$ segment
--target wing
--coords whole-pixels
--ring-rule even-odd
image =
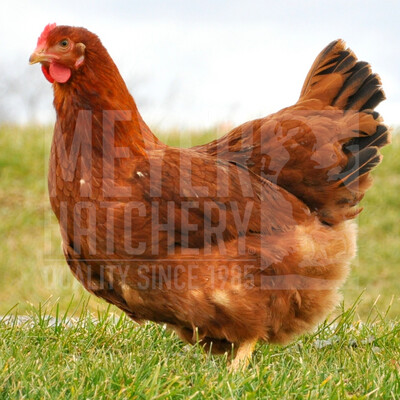
[[[157,247],[157,256],[170,253],[173,246],[183,249],[198,249],[203,250],[220,243],[226,244],[244,235],[271,235],[287,230],[309,218],[309,210],[302,202],[285,190],[240,166],[202,154],[189,149],[167,149],[148,152],[148,159],[134,164],[129,181],[142,196],[139,203],[143,204],[141,216],[137,215],[132,222],[135,226],[142,227],[142,231],[133,234],[136,245],[140,242],[146,243],[146,249]]]
[[[317,57],[305,81],[299,101],[295,105],[270,116],[245,123],[221,138],[204,146],[197,146],[195,150],[243,164],[256,173],[284,188],[307,204],[312,211],[317,211],[322,221],[332,224],[353,217],[360,211],[356,206],[370,185],[369,171],[380,162],[379,148],[388,143],[390,139],[389,132],[378,113],[372,110],[384,97],[379,76],[372,73],[369,65],[364,62],[359,62],[353,52],[345,47],[344,42],[340,40],[332,43]]]

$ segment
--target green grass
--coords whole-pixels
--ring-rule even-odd
[[[400,315],[400,288],[399,284],[400,260],[400,201],[399,197],[400,191],[400,133],[395,133],[391,145],[381,150],[384,157],[382,162],[374,172],[374,183],[362,202],[364,209],[358,219],[359,227],[358,250],[358,257],[353,263],[350,278],[344,286],[343,292],[347,304],[351,304],[360,291],[366,289],[359,310],[361,315],[365,315],[374,303],[378,300],[378,307],[382,310],[393,301],[393,306],[389,315],[392,317]]]
[[[359,256],[353,263],[350,277],[343,289],[344,305],[333,325],[323,324],[317,333],[305,336],[287,347],[258,346],[249,369],[242,373],[230,374],[226,367],[226,357],[214,357],[206,355],[199,346],[188,347],[181,343],[174,334],[151,322],[139,327],[100,300],[84,295],[84,290],[73,278],[62,256],[58,228],[48,202],[46,172],[52,128],[8,127],[2,126],[0,132],[0,313],[32,314],[35,322],[31,325],[20,326],[0,323],[0,399],[26,398],[31,399],[69,398],[74,399],[180,398],[185,399],[265,398],[356,399],[379,398],[398,399],[400,395],[400,340],[398,316],[400,312],[400,292],[398,276],[400,269],[400,200],[400,135],[395,136],[393,144],[384,150],[384,162],[375,172],[375,184],[363,201],[364,210],[359,219]],[[174,132],[159,134],[171,144],[188,146],[216,138],[216,132],[211,130],[202,134],[185,132],[180,142]],[[57,326],[49,326],[44,316],[50,314],[58,318]],[[77,319],[73,327],[66,326],[67,317],[74,313]],[[93,311],[99,322],[93,323]],[[82,306],[82,296],[88,299]]]
[[[177,337],[162,326],[150,323],[138,326],[125,317],[103,312],[96,315],[97,324],[84,304],[73,326],[68,326],[66,317],[56,308],[31,308],[34,324],[22,326],[0,323],[0,399],[129,399],[236,399],[240,398],[253,399],[263,398],[278,399],[398,399],[400,392],[400,326],[392,323],[382,316],[363,324],[355,318],[354,308],[346,310],[334,322],[322,324],[317,332],[303,337],[287,347],[257,346],[250,365],[244,372],[232,373],[227,369],[227,356],[212,356],[204,352],[200,346],[185,346]],[[49,326],[46,320],[48,314],[57,315],[57,323]]]

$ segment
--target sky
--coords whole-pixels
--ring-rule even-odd
[[[237,124],[269,114],[296,102],[306,74],[317,54],[332,40],[343,38],[360,59],[370,62],[374,71],[380,73],[387,99],[378,109],[389,124],[400,124],[400,1],[316,0],[291,1],[247,0],[203,0],[91,1],[42,1],[14,0],[0,4],[0,119],[27,123],[32,119],[45,123],[55,121],[51,85],[44,79],[38,66],[28,66],[28,59],[44,26],[50,22],[85,27],[98,35],[119,68],[144,118],[150,125],[163,128],[200,129],[221,124]]]

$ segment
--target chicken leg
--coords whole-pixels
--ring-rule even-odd
[[[236,372],[245,370],[248,365],[250,360],[256,344],[258,340],[256,339],[251,339],[241,343],[238,348],[236,355],[229,368],[231,372]]]

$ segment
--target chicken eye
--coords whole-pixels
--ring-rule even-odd
[[[61,40],[59,43],[59,46],[63,48],[67,48],[69,44],[69,41],[67,39],[63,39],[65,40]]]

